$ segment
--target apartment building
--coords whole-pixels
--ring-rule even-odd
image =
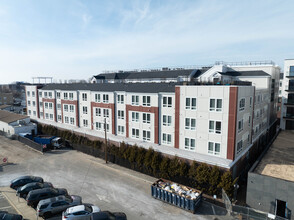
[[[293,130],[294,128],[294,59],[286,59],[284,62],[284,76],[282,86],[282,95],[281,114],[281,118],[280,125],[281,129],[286,130]]]
[[[14,103],[13,99],[13,95],[12,93],[8,93],[0,92],[0,105],[12,105]]]
[[[152,83],[112,83],[99,82],[88,84],[50,84],[38,89],[34,86],[26,86],[27,102],[38,102],[38,105],[28,105],[28,114],[35,120],[50,122],[53,126],[66,125],[67,129],[76,131],[80,129],[84,132],[89,131],[93,134],[101,137],[104,131],[104,122],[110,139],[119,139],[125,141],[132,140],[138,143],[150,143],[150,146],[157,146],[157,150],[169,149],[168,153],[179,155],[179,152],[189,152],[189,159],[195,155],[203,162],[234,170],[235,175],[243,168],[241,162],[249,156],[249,151],[255,143],[265,138],[269,129],[275,120],[272,107],[276,105],[278,89],[279,68],[271,63],[256,65],[255,69],[248,65],[236,65],[222,64],[216,65],[206,70],[195,70],[191,72],[202,73],[188,82]],[[38,97],[28,96],[37,90]]]

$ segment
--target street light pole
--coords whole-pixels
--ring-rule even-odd
[[[104,118],[104,122],[105,136],[105,150],[104,148],[105,152],[105,163],[107,163],[107,133],[106,122],[106,118]]]

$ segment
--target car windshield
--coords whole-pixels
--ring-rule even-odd
[[[85,210],[90,213],[92,213],[92,207],[90,206],[86,206],[85,204]]]
[[[53,190],[51,191],[57,194],[58,192],[58,190],[54,188],[50,189]]]

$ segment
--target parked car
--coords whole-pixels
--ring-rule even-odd
[[[35,176],[22,176],[20,177],[19,177],[11,181],[10,187],[14,189],[18,189],[17,188],[25,185],[29,183],[36,182],[44,183],[43,178]]]
[[[66,195],[68,196],[60,196],[42,200],[38,203],[37,210],[37,214],[38,216],[47,218],[53,214],[61,213],[62,212],[68,208],[74,206],[83,204],[82,203],[82,198],[79,196],[74,195],[70,196]]]
[[[28,205],[34,207],[36,207],[40,200],[42,200],[58,196],[63,195],[68,195],[68,193],[66,189],[60,188],[42,188],[44,189],[39,189],[30,191],[26,198],[27,204]]]
[[[117,212],[103,211],[99,211],[101,212],[93,213],[92,220],[127,220],[127,217],[125,213],[121,212]]]
[[[66,211],[62,213],[62,220],[91,220],[93,213],[100,212],[100,208],[96,206],[90,205],[79,205],[77,206],[71,207],[67,209],[66,210]]]
[[[0,214],[0,220],[23,220],[23,217],[20,215],[16,214],[12,214],[5,211],[1,211]]]
[[[45,188],[53,188],[53,187],[52,183],[48,182],[41,183],[37,182],[33,182],[35,183],[29,183],[23,186],[18,188],[16,192],[16,195],[22,197],[22,198],[26,198],[27,194],[32,190],[40,189]]]

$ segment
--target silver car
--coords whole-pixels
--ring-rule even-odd
[[[91,220],[92,218],[93,213],[99,212],[101,211],[99,207],[92,205],[87,205],[83,204],[85,205],[80,205],[69,208],[64,212],[62,214],[62,220]]]
[[[60,213],[70,207],[82,204],[82,198],[79,196],[73,195],[69,196],[69,195],[66,196],[62,195],[64,196],[59,196],[43,200],[42,200],[38,203],[37,210],[37,214],[38,216],[46,218],[54,214]]]

